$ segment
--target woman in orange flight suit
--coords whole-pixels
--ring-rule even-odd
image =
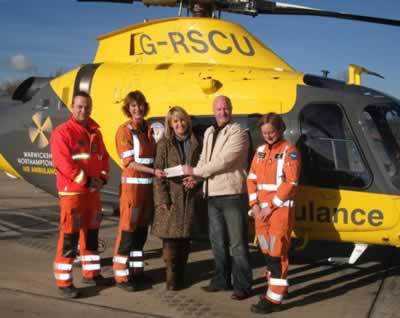
[[[282,138],[286,128],[281,116],[275,113],[268,113],[260,118],[258,125],[266,143],[257,149],[252,162],[247,181],[250,207],[255,220],[255,229],[259,246],[266,260],[268,288],[266,295],[258,303],[251,306],[251,311],[258,313],[267,313],[280,310],[280,305],[288,288],[287,276],[288,272],[288,251],[290,243],[290,236],[294,223],[294,197],[297,189],[301,166],[300,155],[297,148]]]
[[[153,132],[149,124],[144,118],[149,110],[149,106],[143,94],[139,91],[132,91],[125,97],[122,109],[129,120],[119,127],[116,134],[116,148],[122,162],[123,169],[121,178],[120,199],[120,219],[113,260],[113,267],[116,286],[126,291],[134,291],[143,276],[144,264],[143,249],[147,236],[149,220],[153,209],[153,195],[152,188],[153,176],[161,177],[166,175],[162,170],[153,168],[156,147],[156,143],[153,137]]]

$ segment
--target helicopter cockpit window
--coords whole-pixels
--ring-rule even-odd
[[[301,182],[304,184],[331,187],[348,187],[355,188],[365,187],[370,182],[370,176],[361,156],[353,136],[348,122],[341,108],[334,104],[313,104],[305,107],[300,115],[301,137],[298,146],[302,154],[302,171]]]
[[[396,187],[400,188],[400,105],[393,104],[391,105],[367,106],[362,114],[362,127],[368,137],[367,139],[369,143],[374,155],[378,157],[377,162],[382,165],[383,169]]]

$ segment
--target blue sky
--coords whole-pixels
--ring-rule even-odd
[[[114,30],[148,19],[153,19],[176,16],[177,12],[175,8],[145,7],[140,2],[133,5],[98,3],[82,3],[72,0],[0,0],[0,81],[25,78],[32,75],[46,76],[60,69],[68,70],[92,61],[97,47],[96,37]],[[293,16],[277,16],[261,15],[255,18],[231,14],[223,14],[223,18],[240,23],[283,58],[298,71],[320,75],[322,69],[330,70],[330,77],[342,78],[350,63],[358,64],[383,75],[385,80],[368,76],[363,76],[363,85],[380,90],[400,98],[400,27],[395,27],[328,18]],[[376,16],[400,20],[400,0],[288,0],[282,2],[356,14]]]

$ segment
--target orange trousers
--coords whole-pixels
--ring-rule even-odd
[[[266,276],[269,286],[265,297],[270,301],[278,304],[282,302],[284,296],[288,290],[288,282],[287,278],[288,272],[288,252],[290,245],[290,235],[293,228],[295,211],[293,207],[280,207],[282,208],[275,209],[267,220],[263,222],[257,219],[255,221],[256,233],[259,246],[265,258],[267,269]]]
[[[152,184],[121,184],[120,209],[120,218],[114,253],[113,262],[114,278],[117,283],[127,282],[137,276],[143,274],[144,268],[144,259],[143,248],[147,238],[148,227],[153,211],[153,192]]]
[[[54,260],[53,269],[57,287],[64,287],[71,286],[73,282],[72,271],[72,264],[77,255],[78,243],[79,243],[80,256],[82,267],[82,273],[83,277],[92,278],[100,274],[101,265],[100,264],[100,257],[98,253],[98,233],[101,221],[101,211],[100,196],[98,192],[84,193],[79,195],[65,196],[60,196],[60,206],[61,210],[60,221],[60,229],[56,255]]]

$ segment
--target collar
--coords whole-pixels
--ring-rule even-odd
[[[77,122],[73,115],[71,113],[70,120],[74,125],[77,125],[83,129],[85,129],[89,131],[92,131],[96,130],[100,127],[97,122],[95,122],[90,116],[89,118],[86,126],[82,126],[81,124]]]
[[[279,148],[284,142],[284,139],[279,139],[279,140],[272,144],[268,144],[267,142],[268,149],[270,150]]]
[[[139,132],[139,131],[146,132],[148,131],[149,127],[149,125],[147,121],[145,120],[143,120],[143,125],[141,127],[138,125],[137,124],[134,120],[130,119],[128,120],[130,121],[128,121],[130,125],[131,125],[133,129]],[[141,129],[142,127],[143,129],[143,130]]]
[[[190,134],[185,135],[184,137],[180,137],[175,134],[173,134],[173,139],[174,139],[179,142],[183,142],[189,139],[190,138]]]
[[[218,126],[217,122],[216,121],[213,125],[214,131],[220,131],[224,129],[225,127],[231,123],[231,121],[229,121],[222,126]]]

